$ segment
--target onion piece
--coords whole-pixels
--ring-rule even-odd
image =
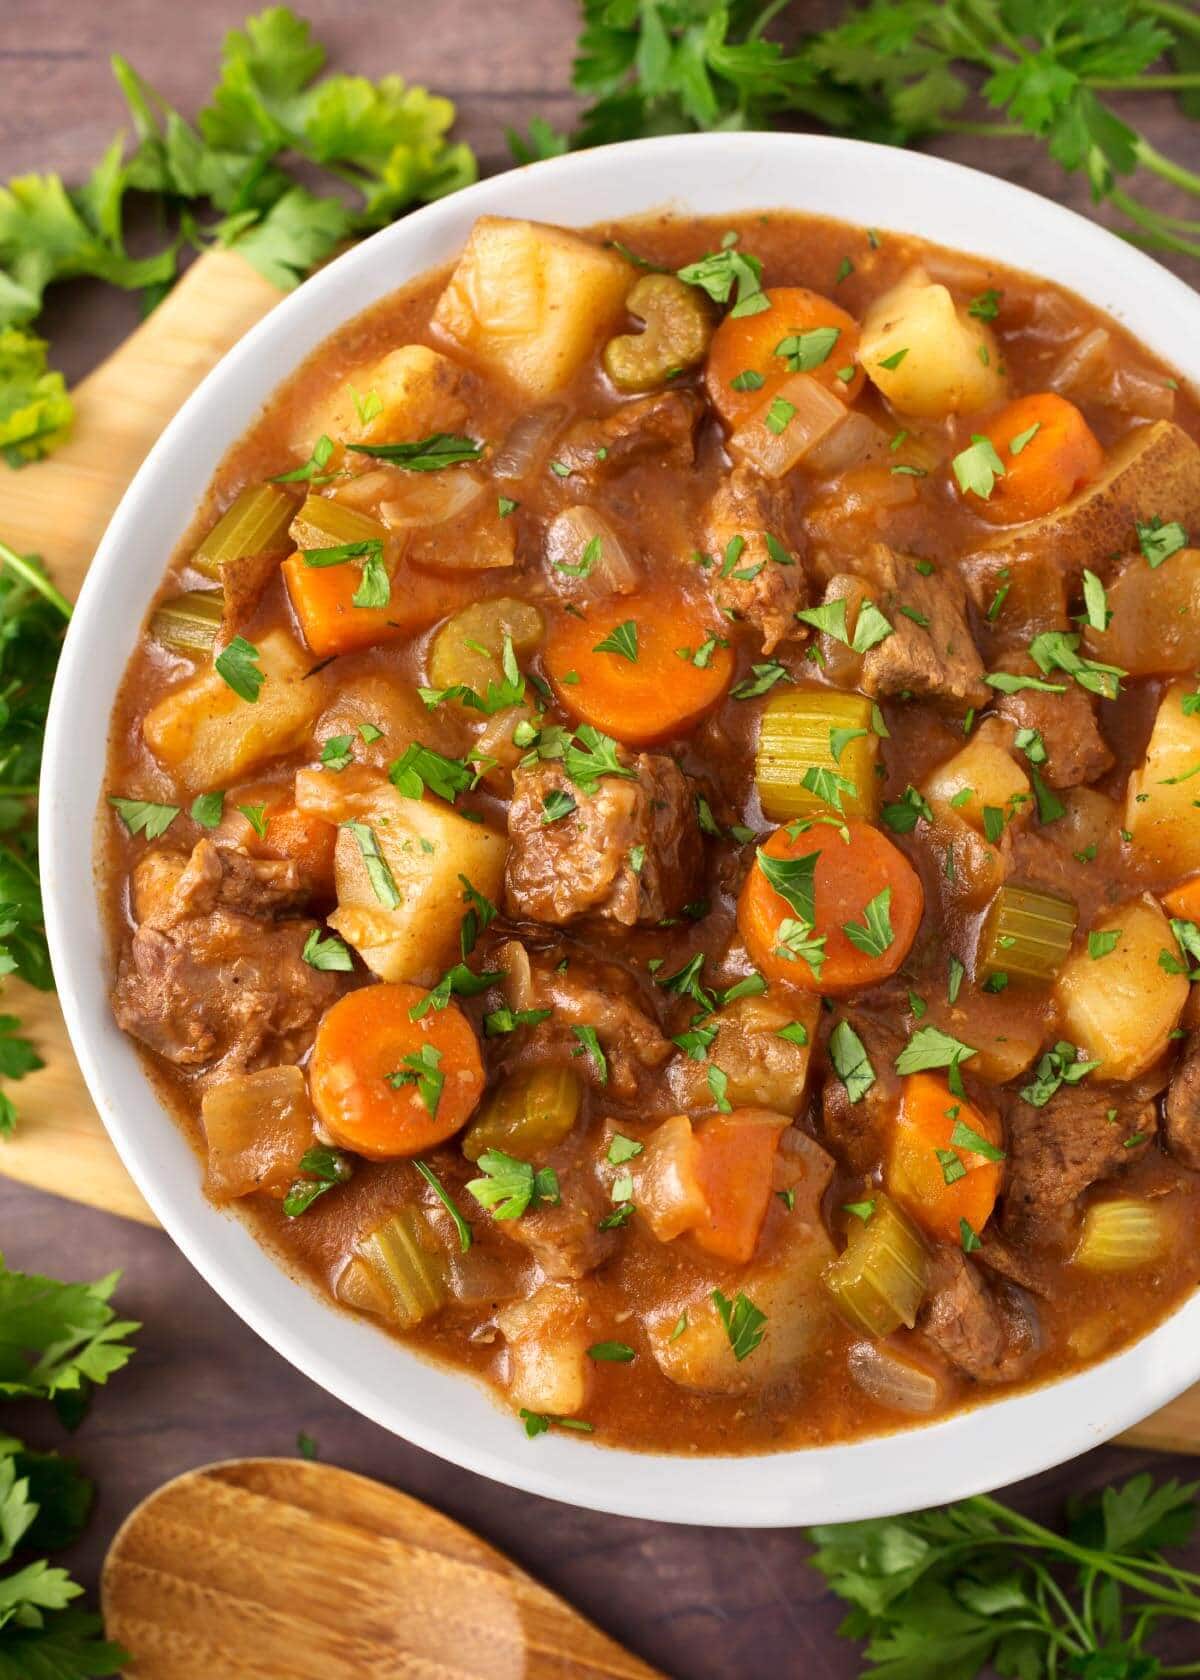
[[[523,415],[516,421],[490,463],[493,475],[497,479],[512,480],[521,479],[537,467],[567,414],[566,405],[554,404]]]
[[[921,263],[931,280],[973,297],[979,295],[989,289],[996,278],[995,271],[986,267],[977,260],[952,251],[933,248],[921,252]]]
[[[334,485],[326,493],[329,499],[354,507],[374,510],[382,498],[395,491],[396,475],[395,470],[382,467],[375,467]]]
[[[937,1407],[942,1397],[942,1385],[931,1372],[899,1356],[889,1348],[872,1342],[858,1342],[850,1349],[847,1362],[851,1377],[863,1392],[878,1405],[912,1414],[929,1414]]]
[[[391,475],[388,499],[380,502],[378,510],[381,518],[390,530],[396,531],[441,524],[462,514],[483,496],[486,482],[469,468],[446,470],[430,475]]]
[[[696,1145],[690,1121],[686,1116],[676,1115],[664,1122],[646,1140],[644,1154],[637,1164],[635,1198],[638,1210],[660,1242],[667,1242],[708,1219],[708,1205],[696,1175],[695,1159]]]
[[[1112,341],[1109,331],[1096,327],[1075,341],[1045,378],[1046,388],[1061,393],[1068,393],[1079,388],[1085,382],[1094,386],[1102,372],[1111,372]]]
[[[557,515],[546,530],[545,546],[550,579],[558,590],[575,598],[594,599],[636,592],[641,582],[641,570],[608,520],[589,506],[578,505],[567,508]],[[578,576],[566,568],[588,568]]]
[[[730,453],[747,461],[766,477],[780,479],[844,420],[847,410],[843,400],[807,374],[796,374],[789,379],[732,434],[729,443]]]
[[[890,448],[889,435],[866,414],[850,409],[835,428],[810,449],[805,458],[805,468],[822,477],[833,477],[852,467],[886,459]]]

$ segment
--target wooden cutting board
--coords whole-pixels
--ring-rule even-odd
[[[76,421],[73,438],[45,461],[0,479],[0,536],[18,550],[41,553],[58,585],[73,599],[97,544],[131,477],[181,403],[227,350],[278,301],[281,294],[235,253],[214,251],[200,257],[155,312],[75,391]],[[47,1064],[13,1088],[22,1115],[16,1137],[0,1141],[0,1173],[25,1183],[150,1225],[157,1222],[122,1166],[93,1107],[72,1054],[57,1002],[15,982],[4,982],[0,1006],[22,1017]],[[1200,1385],[1123,1437],[1131,1444],[1200,1453]]]

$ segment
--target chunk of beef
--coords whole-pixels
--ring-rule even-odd
[[[132,877],[132,904],[137,922],[168,930],[187,917],[205,915],[220,906],[254,916],[268,916],[291,911],[303,903],[308,893],[295,862],[253,858],[238,847],[218,846],[206,838],[198,841],[191,854],[165,848],[149,851],[137,863]]]
[[[694,462],[694,433],[704,406],[695,392],[685,390],[666,390],[625,402],[606,417],[580,420],[568,429],[556,451],[556,458],[591,485],[616,473],[636,461],[649,458],[657,465],[687,468]]]
[[[1006,1121],[1008,1158],[1002,1221],[1005,1232],[1019,1239],[1060,1244],[1069,1235],[1078,1199],[1092,1184],[1115,1173],[1145,1151],[1157,1128],[1155,1104],[1124,1087],[1080,1085],[1063,1087],[1041,1109],[1016,1100]]]
[[[319,1016],[341,989],[338,976],[314,969],[302,960],[303,945],[317,924],[305,918],[274,919],[274,913],[294,903],[298,889],[284,873],[295,866],[250,859],[242,853],[201,840],[189,859],[170,853],[147,854],[135,877],[134,908],[140,922],[120,960],[113,1001],[118,1024],[166,1059],[184,1067],[218,1066],[230,1073],[278,1062],[295,1062],[308,1047]]]
[[[600,1230],[600,1222],[612,1208],[595,1176],[581,1169],[561,1176],[559,1205],[542,1204],[515,1220],[498,1222],[497,1227],[505,1236],[525,1246],[548,1280],[574,1280],[582,1278],[609,1258],[616,1241],[615,1230]]]
[[[570,950],[564,966],[549,966],[547,958],[534,961],[519,941],[509,940],[496,950],[495,966],[506,970],[508,1003],[515,1010],[550,1009],[550,1017],[531,1028],[514,1061],[521,1063],[556,1061],[568,1065],[598,1088],[624,1100],[637,1092],[642,1074],[659,1068],[674,1049],[644,1007],[636,981],[618,965],[599,962]],[[574,1026],[593,1026],[607,1061],[607,1084],[591,1055],[583,1054]]]
[[[1166,1098],[1164,1117],[1165,1138],[1172,1155],[1185,1166],[1193,1170],[1200,1170],[1200,1032],[1194,1030],[1189,1037],[1182,1057],[1174,1073]]]
[[[771,652],[784,639],[802,639],[808,632],[795,618],[795,611],[809,602],[809,586],[799,545],[790,534],[789,506],[780,488],[762,479],[747,465],[738,465],[722,482],[705,508],[701,546],[714,562],[706,573],[716,606],[755,626],[761,632],[764,651]]]
[[[943,566],[925,576],[911,557],[897,554],[883,544],[874,544],[868,551],[861,569],[861,578],[871,586],[877,606],[892,626],[892,633],[863,655],[862,688],[871,695],[912,694],[954,711],[986,705],[992,692],[983,682],[984,668],[966,621],[966,592],[958,575]]]
[[[1092,782],[1113,766],[1114,758],[1101,733],[1096,716],[1096,699],[1064,673],[1056,673],[1052,680],[1063,685],[1063,693],[1050,693],[1027,689],[998,696],[997,711],[1020,729],[1034,729],[1042,736],[1047,756],[1040,772],[1052,787],[1067,788]],[[1020,674],[1042,676],[1032,659],[1025,657],[1006,657],[1002,668]]]
[[[854,1172],[871,1173],[886,1153],[886,1130],[892,1123],[899,1103],[900,1081],[893,1064],[905,1041],[895,1026],[865,1009],[850,1007],[838,1011],[836,1020],[846,1020],[861,1039],[876,1075],[873,1084],[857,1102],[851,1102],[844,1082],[832,1072],[823,1085],[821,1130],[824,1141]]]
[[[1036,1310],[1025,1293],[1008,1284],[989,1285],[977,1269],[958,1249],[939,1245],[930,1266],[930,1290],[917,1321],[917,1328],[961,1373],[982,1384],[1014,1381],[1027,1370],[1038,1351],[1039,1340]]]
[[[561,925],[586,914],[628,925],[655,923],[676,912],[694,895],[702,864],[702,844],[689,783],[674,761],[664,755],[621,756],[632,776],[603,776],[590,794],[571,781],[559,763],[545,762],[514,772],[514,789],[508,812],[509,848],[506,875],[507,906],[513,915]],[[547,823],[546,801],[557,793],[575,802],[566,816]]]

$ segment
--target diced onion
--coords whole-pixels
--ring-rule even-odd
[[[1045,379],[1046,388],[1061,393],[1070,393],[1084,384],[1093,385],[1102,371],[1106,371],[1111,365],[1112,342],[1110,333],[1104,328],[1094,328],[1071,345]]]
[[[847,415],[844,400],[807,374],[796,374],[789,379],[734,432],[730,439],[731,453],[748,461],[768,478],[781,478],[807,456],[809,451],[838,426]]]
[[[957,252],[935,248],[930,248],[922,252],[922,265],[931,279],[953,290],[969,296],[977,296],[987,290],[995,278],[994,271],[985,267],[977,260]]]
[[[396,473],[385,467],[375,467],[332,485],[328,492],[330,498],[357,508],[374,510],[384,497],[394,492],[396,485]]]
[[[441,524],[460,516],[485,494],[486,482],[470,469],[451,469],[428,475],[404,475],[397,484],[398,475],[394,474],[389,499],[380,502],[378,511],[385,524],[392,532]]]
[[[556,516],[546,530],[546,555],[551,579],[559,590],[590,599],[634,593],[641,583],[641,570],[608,520],[592,508],[580,505],[567,508]],[[578,568],[586,565],[586,572],[577,576],[562,568]],[[583,559],[590,549],[589,559]]]
[[[492,461],[492,473],[495,478],[507,480],[521,479],[537,466],[566,417],[567,410],[562,404],[554,404],[523,415],[516,421]]]
[[[805,468],[822,477],[833,477],[851,468],[886,458],[890,447],[889,435],[865,413],[850,409],[836,427],[810,449],[805,459]]]
[[[664,1122],[647,1138],[644,1153],[637,1163],[635,1197],[638,1210],[660,1242],[670,1241],[685,1231],[693,1229],[708,1218],[708,1206],[695,1172],[695,1143],[690,1122],[686,1116],[677,1115]]]
[[[1163,1202],[1129,1198],[1121,1198],[1091,1204],[1085,1215],[1080,1239],[1072,1258],[1072,1264],[1088,1271],[1123,1271],[1150,1264],[1166,1253],[1170,1242],[1169,1218]]]
[[[942,1385],[932,1373],[911,1363],[886,1347],[869,1341],[855,1344],[848,1354],[848,1367],[853,1380],[872,1401],[884,1407],[913,1414],[927,1414],[936,1409],[942,1397]]]

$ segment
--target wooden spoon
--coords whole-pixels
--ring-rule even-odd
[[[418,1680],[664,1680],[470,1531],[411,1497],[362,1476],[306,1460],[242,1459],[202,1467],[166,1483],[132,1512],[110,1546],[101,1581],[106,1636],[130,1650],[134,1659],[122,1672],[134,1680]]]

